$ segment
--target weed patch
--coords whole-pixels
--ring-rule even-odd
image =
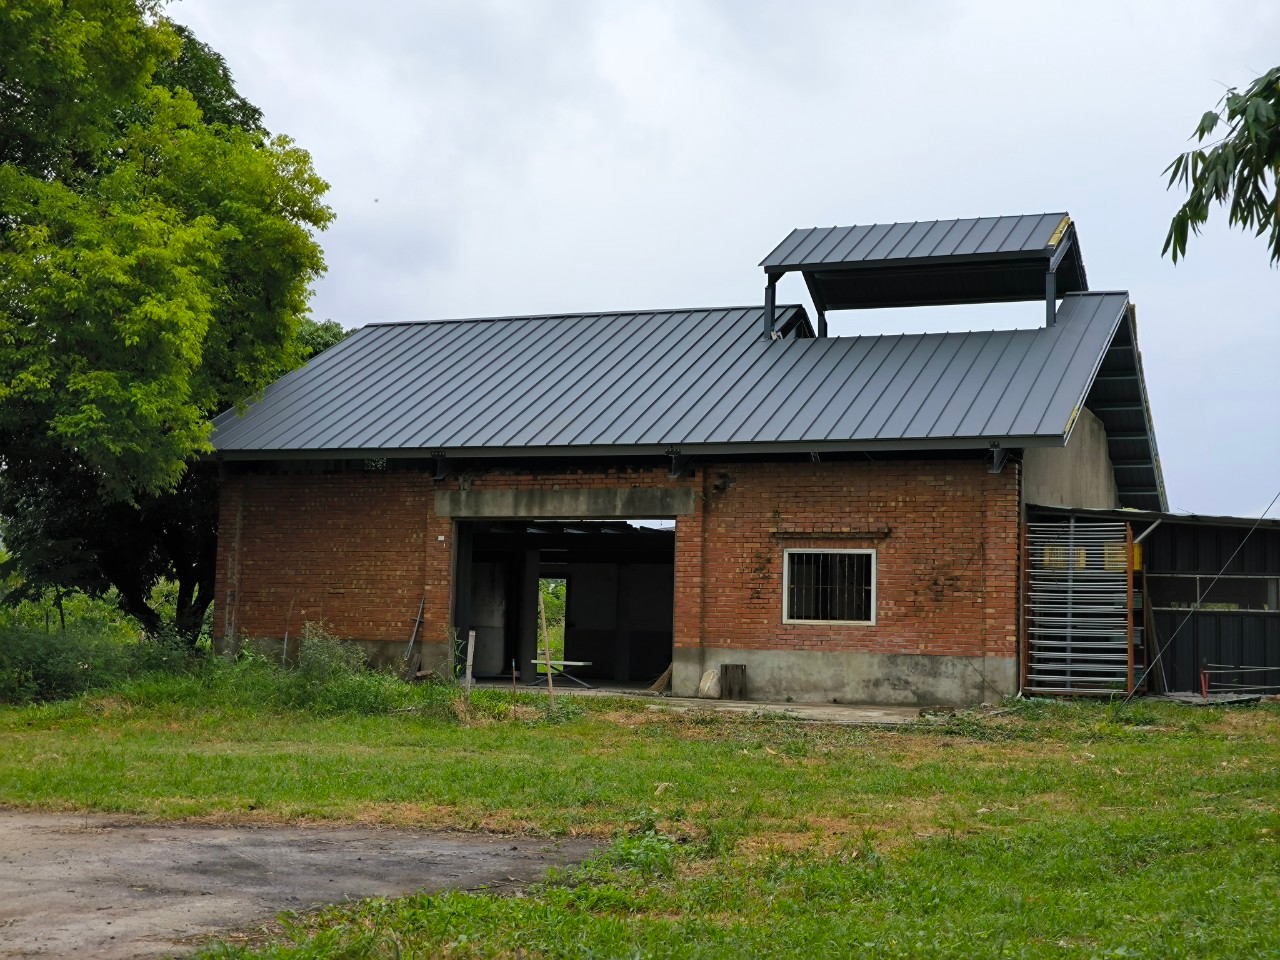
[[[695,957],[858,955],[897,957],[1232,957],[1280,954],[1280,708],[1203,710],[1153,702],[1129,705],[1012,703],[887,730],[650,713],[632,701],[560,696],[552,714],[543,695],[475,690],[466,717],[457,716],[458,690],[452,685],[415,685],[342,666],[311,674],[247,657],[178,674],[144,674],[104,694],[0,710],[0,803],[221,822],[342,821],[613,838],[599,857],[528,889],[371,901],[292,919],[285,935],[261,947],[220,948],[218,956]],[[347,691],[348,675],[370,691]]]

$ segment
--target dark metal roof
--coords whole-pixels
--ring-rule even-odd
[[[1065,212],[1045,214],[865,225],[842,227],[796,229],[760,263],[765,269],[811,267],[890,261],[946,258],[1041,255],[1055,246],[1055,235],[1069,218]]]
[[[760,263],[768,275],[801,271],[819,310],[1030,300],[1045,298],[1045,273],[1055,271],[1057,296],[1089,289],[1074,227],[1066,212],[1030,215],[804,229],[796,229]]]
[[[761,339],[762,307],[751,307],[369,325],[278,382],[242,414],[230,410],[216,419],[213,444],[225,458],[404,456],[522,456],[662,454],[675,447],[684,454],[897,449],[913,450],[1062,445],[1129,309],[1125,294],[1090,294],[1065,297],[1054,327],[971,333],[812,338],[803,307],[779,307],[783,339]]]
[[[1133,508],[1113,509],[1055,507],[1028,504],[1029,511],[1050,516],[1075,516],[1091,520],[1102,519],[1111,519],[1148,525],[1155,522],[1205,527],[1254,528],[1266,530],[1280,531],[1280,518],[1259,518],[1172,513],[1164,511]],[[1221,560],[1206,561],[1212,566],[1211,572],[1217,572],[1221,565]],[[1134,532],[1140,533],[1144,526]]]

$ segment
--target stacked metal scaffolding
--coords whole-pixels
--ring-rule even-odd
[[[1023,692],[1041,695],[1106,695],[1134,689],[1134,641],[1131,532],[1128,524],[1117,522],[1084,523],[1073,519],[1064,522],[1027,524],[1026,540],[1026,618],[1023,655]]]

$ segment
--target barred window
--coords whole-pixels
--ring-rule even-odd
[[[874,550],[789,550],[784,550],[784,622],[833,622],[867,624],[875,624],[875,577],[876,555]]]

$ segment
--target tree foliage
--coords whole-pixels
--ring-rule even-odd
[[[567,591],[567,581],[563,579],[540,579],[539,586],[546,616],[549,622],[558,622],[564,620],[566,613]]]
[[[310,285],[325,269],[314,235],[332,219],[309,155],[285,137],[266,134],[259,110],[237,93],[223,58],[185,30],[162,19],[156,4],[143,0],[6,0],[0,3],[0,514],[14,562],[38,587],[43,580],[100,592],[115,585],[124,608],[153,626],[147,598],[160,575],[179,580],[179,618],[197,624],[212,597],[217,478],[197,458],[209,451],[210,417],[249,398],[309,355],[317,327],[307,315]]]
[[[157,23],[158,3],[127,0],[6,0],[0,4],[0,163],[50,177],[66,176],[75,166],[98,162],[119,134],[112,120],[119,110],[142,99],[159,64],[178,55],[178,38]]]
[[[188,28],[173,23],[171,27],[180,44],[176,58],[160,63],[153,76],[153,83],[175,90],[185,89],[196,101],[206,124],[219,124],[265,135],[261,110],[241,95],[235,88],[232,76],[224,58],[216,51],[196,38]]]
[[[1229,223],[1268,236],[1272,264],[1280,262],[1280,196],[1277,192],[1277,182],[1280,178],[1280,66],[1255,79],[1243,93],[1231,87],[1215,109],[1204,114],[1193,136],[1202,145],[1222,127],[1226,130],[1212,143],[1182,154],[1166,168],[1170,188],[1176,185],[1186,190],[1189,195],[1172,220],[1163,250],[1175,261],[1186,254],[1189,233],[1198,234],[1216,204],[1227,206]]]
[[[299,338],[302,355],[301,359],[305,361],[344,340],[352,331],[343,328],[338,322],[330,319],[320,322],[313,322],[306,325],[301,332]]]

